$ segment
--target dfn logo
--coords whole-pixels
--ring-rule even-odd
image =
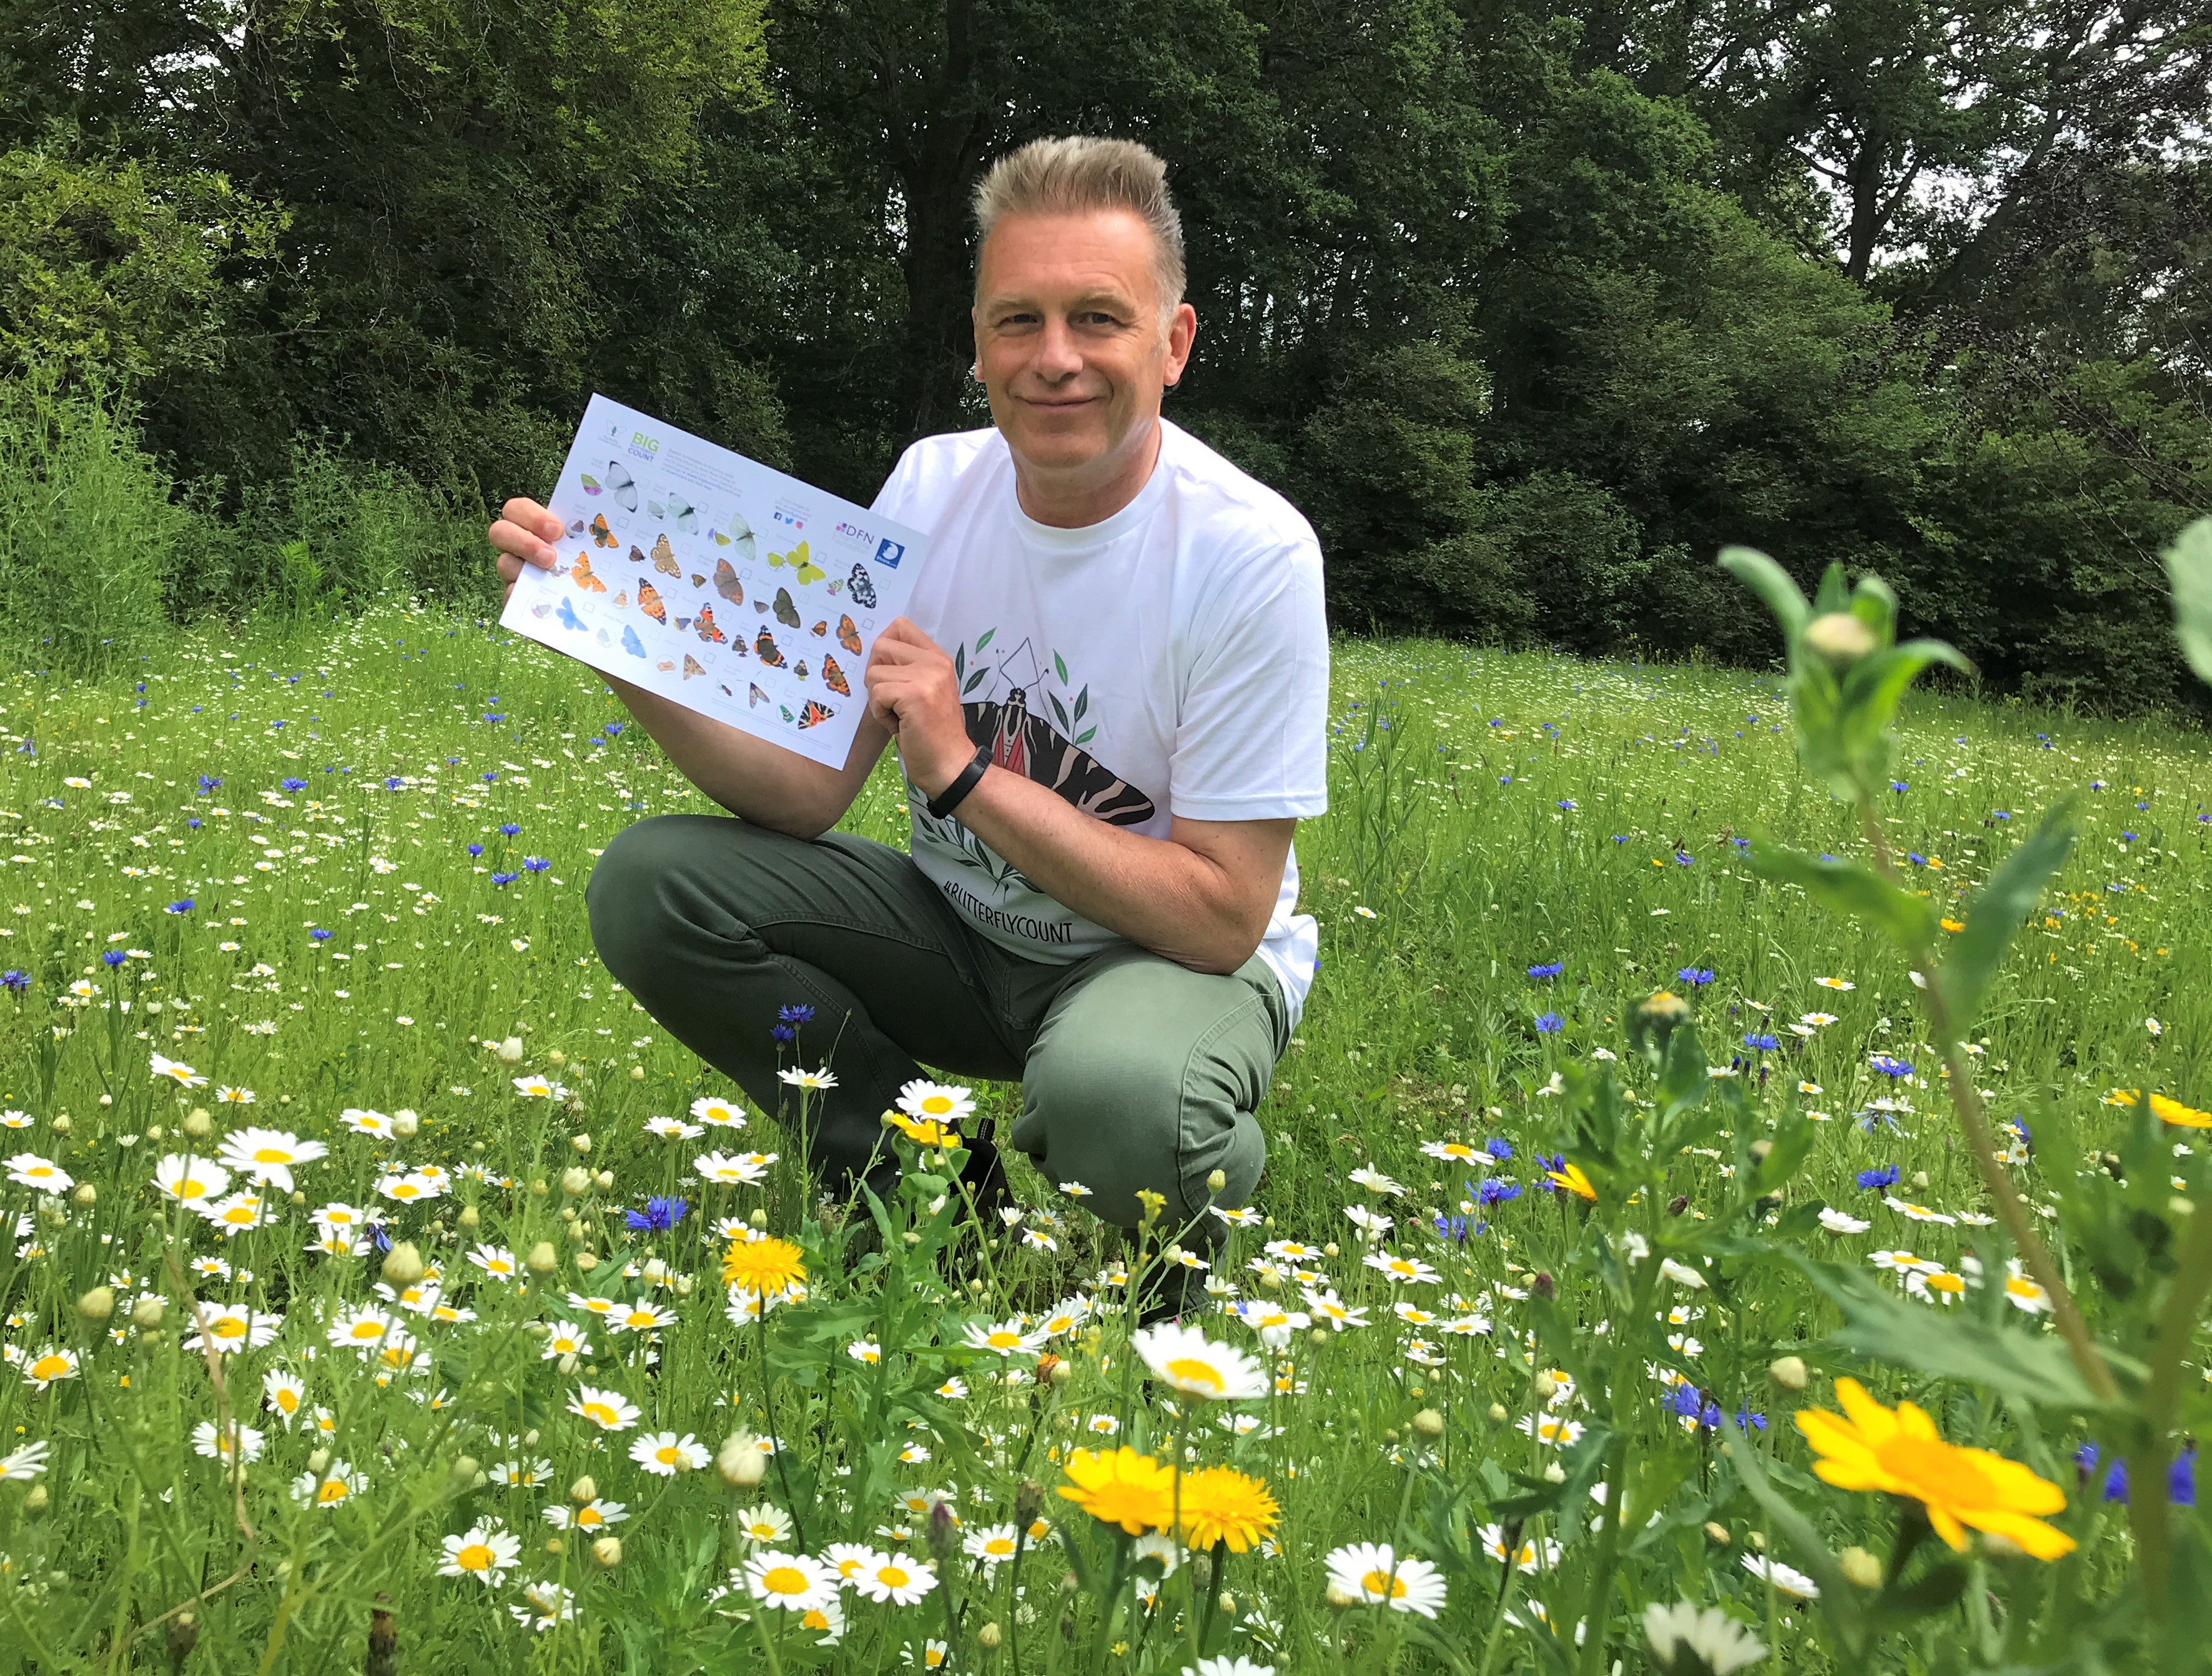
[[[841,522],[836,527],[836,533],[839,536],[853,539],[865,545],[873,539],[872,534],[860,527],[849,522]]]
[[[632,433],[631,446],[649,454],[657,454],[659,442],[641,431]]]

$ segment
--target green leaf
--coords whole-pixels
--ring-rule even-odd
[[[1875,1603],[1875,1612],[1885,1629],[1900,1628],[1914,1621],[1948,1609],[1962,1596],[1968,1577],[1965,1566],[1954,1563],[1941,1562],[1911,1582],[1897,1584],[1886,1589]]]
[[[1964,929],[1952,939],[1948,957],[1931,976],[1945,1002],[1954,1033],[1963,1037],[1974,1021],[2008,945],[2049,881],[2066,859],[2076,835],[2070,798],[2049,810],[2031,838],[2014,850],[1977,894],[1966,912]]]
[[[1079,722],[1086,713],[1088,707],[1088,689],[1087,685],[1079,692],[1074,702],[1073,711],[1074,720]]]
[[[1756,593],[1769,608],[1793,649],[1813,612],[1802,592],[1779,564],[1763,552],[1747,547],[1730,546],[1723,549],[1717,562]]]
[[[1865,1640],[1864,1618],[1856,1594],[1811,1522],[1774,1489],[1757,1450],[1729,1415],[1723,1412],[1720,1426],[1727,1440],[1723,1454],[1768,1517],[1773,1531],[1783,1538],[1820,1589],[1818,1604],[1847,1651],[1855,1655],[1863,1650]]]
[[[994,637],[996,631],[994,627],[983,631],[977,638],[975,649],[979,655],[985,649]]]
[[[1936,932],[1936,913],[1929,903],[1856,862],[1824,860],[1763,839],[1754,839],[1752,858],[1753,868],[1765,877],[1799,885],[1822,906],[1878,927],[1908,955],[1919,955]]]
[[[1074,741],[1078,746],[1088,744],[1095,736],[1097,730],[1095,726],[1077,736]]]
[[[1066,711],[1057,695],[1048,691],[1047,696],[1054,714],[1058,718],[1064,731],[1073,726]]]
[[[1906,1304],[1890,1295],[1869,1277],[1790,1254],[1790,1259],[1844,1312],[1845,1321],[1824,1343],[1850,1353],[1937,1378],[1958,1379],[1988,1387],[2014,1405],[2087,1411],[2096,1404],[2061,1341],[2022,1329],[1996,1326],[1957,1310],[1948,1313],[1939,1329],[1931,1324],[1929,1307]]]
[[[979,668],[967,680],[963,688],[963,694],[974,691],[988,678],[989,671],[986,668]]]
[[[2201,680],[2212,684],[2212,517],[2200,519],[2186,527],[2162,556],[2170,582],[2176,619],[2176,632],[2186,661]]]
[[[1055,650],[1054,654],[1054,665],[1059,680],[1064,686],[1069,679],[1067,668],[1061,655]]]
[[[957,680],[965,676],[965,646],[956,647],[955,655],[953,660]]]

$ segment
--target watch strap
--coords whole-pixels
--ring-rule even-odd
[[[991,760],[991,747],[987,744],[979,748],[960,774],[937,795],[927,800],[927,806],[931,814],[939,820],[949,818],[983,777]]]

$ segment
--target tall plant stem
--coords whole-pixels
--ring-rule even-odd
[[[2050,1253],[1997,1155],[1982,1104],[1957,1037],[1958,1027],[1932,974],[1936,967],[1933,949],[1924,946],[1913,953],[1915,966],[1928,980],[1922,994],[1948,1078],[1950,1099],[1976,1164],[1996,1204],[2002,1222],[2033,1277],[2051,1300],[2054,1321],[2082,1379],[2100,1404],[2117,1401],[2119,1391]],[[1871,808],[1861,803],[1863,829],[1878,871],[1893,885],[1899,882]]]

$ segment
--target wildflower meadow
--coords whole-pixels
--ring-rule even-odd
[[[24,669],[0,686],[0,1673],[941,1671],[1172,1673],[2195,1671],[2212,1648],[2212,1551],[2194,1521],[2196,1436],[2212,1398],[2200,1318],[2211,1282],[2212,774],[2200,732],[1982,703],[1936,645],[1893,643],[1893,604],[1877,582],[1804,599],[1754,555],[1732,554],[1742,611],[1776,621],[1770,671],[1589,662],[1426,642],[1337,647],[1331,813],[1298,833],[1306,899],[1323,926],[1318,985],[1261,1112],[1269,1165],[1254,1204],[1212,1205],[1215,1239],[1156,1221],[1129,1237],[1086,1215],[1084,1187],[1015,1167],[1015,1205],[979,1222],[958,1184],[962,1134],[1013,1110],[1014,1089],[915,1083],[883,1130],[905,1168],[890,1199],[824,1200],[799,1167],[809,1100],[839,1066],[803,1006],[727,1023],[781,1044],[786,1099],[757,1109],[660,1032],[592,956],[581,888],[611,835],[646,814],[707,808],[589,673],[463,614],[390,604],[342,623],[183,633],[125,676],[77,685]],[[1200,1271],[1205,1306],[1145,1326],[1129,1306],[1157,1265]],[[2212,548],[2204,526],[2173,559],[2187,649]],[[907,817],[886,770],[848,824],[896,843]]]

